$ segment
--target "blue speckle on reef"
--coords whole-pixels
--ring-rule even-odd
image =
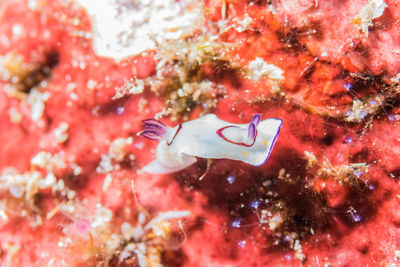
[[[118,115],[122,115],[123,114],[125,109],[123,108],[125,107],[118,107],[116,108],[116,112]]]
[[[231,224],[233,228],[240,228],[241,224],[241,220],[240,219],[236,219],[231,223],[233,224]]]
[[[255,209],[257,209],[259,206],[260,202],[257,200],[253,201],[250,203],[250,205],[251,207]]]
[[[238,242],[239,247],[244,248],[246,244],[246,241],[244,240],[242,240]]]
[[[352,89],[352,84],[350,83],[345,83],[344,86],[347,91],[350,91],[351,87]]]
[[[227,177],[226,180],[227,180],[229,184],[233,184],[235,181],[235,177],[231,175]]]
[[[357,223],[362,221],[362,217],[358,214],[355,213],[353,214],[352,215],[354,222],[356,222]]]
[[[351,136],[347,136],[344,141],[347,145],[348,144],[352,143],[353,140]]]
[[[357,171],[354,171],[354,175],[358,178],[360,178],[363,173],[363,172],[359,170],[355,170]]]

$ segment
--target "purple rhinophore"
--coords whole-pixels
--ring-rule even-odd
[[[255,140],[255,138],[257,135],[257,127],[259,124],[261,120],[261,118],[260,114],[255,114],[257,115],[254,115],[249,125],[248,130],[248,138],[252,140]]]
[[[248,129],[248,138],[252,139],[250,140],[254,140],[254,139],[256,136],[257,131],[256,129],[256,125],[254,123],[250,123]]]
[[[158,140],[160,139],[166,134],[167,130],[166,126],[161,122],[157,120],[153,119],[147,119],[142,121],[144,124],[142,128],[145,129],[139,134],[151,140]]]
[[[261,118],[260,114],[255,114],[257,115],[254,115],[250,123],[250,124],[254,124],[256,128],[258,126],[261,120]]]

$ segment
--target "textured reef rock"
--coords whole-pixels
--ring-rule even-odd
[[[347,1],[245,0],[167,1],[11,0],[1,2],[0,25],[0,266],[357,266],[395,266],[400,264],[400,164],[400,115],[399,102],[400,80],[400,5],[392,0]],[[143,119],[157,119],[170,128],[194,120],[213,112],[221,120],[237,125],[258,121],[252,117],[259,113],[263,119],[276,118],[283,121],[277,141],[266,164],[257,167],[236,160],[195,158],[184,170],[161,175],[142,171],[143,167],[160,155],[168,154],[170,150],[156,151],[157,143],[140,136]],[[255,140],[256,131],[250,127],[223,135],[233,143],[243,133]],[[178,143],[189,147],[194,155],[209,155],[208,151],[193,151],[203,147],[199,141],[192,147],[186,138]],[[153,138],[158,125],[148,125]],[[230,154],[211,146],[212,153]],[[196,132],[192,127],[189,132],[197,141]]]

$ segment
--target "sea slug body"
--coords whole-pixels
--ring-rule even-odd
[[[223,159],[239,160],[255,166],[260,166],[264,164],[268,158],[276,141],[278,135],[282,124],[282,120],[272,118],[261,121],[260,115],[255,115],[249,124],[234,124],[218,119],[215,114],[209,114],[191,121],[186,122],[175,127],[168,127],[158,120],[152,119],[144,120],[143,131],[139,134],[151,140],[160,140],[156,150],[156,159],[149,164],[143,167],[142,171],[155,174],[163,174],[176,172],[186,168],[193,164],[197,161],[197,157],[211,159]]]

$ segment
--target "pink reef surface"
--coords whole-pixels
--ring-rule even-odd
[[[72,1],[14,0],[2,2],[0,20],[0,266],[373,266],[395,266],[400,264],[400,119],[399,101],[400,83],[400,5],[395,0],[345,1],[282,1],[207,0],[200,7],[206,19],[193,34],[178,41],[161,41],[155,49],[117,61],[95,55],[92,42],[93,33],[89,16],[82,7]],[[204,158],[183,171],[165,175],[144,174],[140,169],[154,159],[157,143],[137,135],[141,130],[143,120],[161,113],[161,121],[170,126],[197,118],[206,113],[215,113],[221,119],[234,123],[248,123],[257,112],[263,119],[275,117],[283,120],[282,129],[268,162],[260,167],[226,159],[208,161]],[[374,16],[368,6],[379,3],[383,10]]]

